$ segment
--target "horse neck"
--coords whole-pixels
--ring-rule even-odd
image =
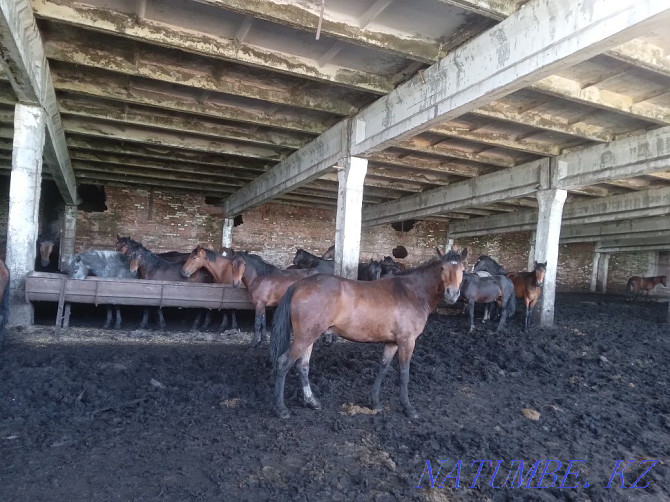
[[[205,258],[205,263],[204,267],[214,278],[217,283],[232,283],[231,268],[225,261],[230,261],[223,257],[217,255],[215,261],[211,261]]]
[[[150,251],[145,249],[143,252],[143,258],[138,265],[139,273],[144,277],[152,277],[160,270],[161,261],[155,254]]]
[[[412,289],[422,297],[426,303],[429,312],[433,310],[437,305],[444,293],[444,286],[442,282],[441,274],[436,269],[441,268],[442,265],[440,261],[436,261],[434,264],[427,266],[418,268],[408,273],[404,276],[396,276],[399,278],[403,277],[412,278],[409,282],[413,285]]]

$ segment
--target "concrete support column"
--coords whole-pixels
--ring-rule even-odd
[[[599,262],[598,271],[597,286],[597,290],[601,293],[606,293],[607,289],[608,272],[610,253],[602,253]]]
[[[530,233],[529,251],[527,263],[527,270],[531,271],[534,269],[534,265],[536,252],[536,232],[534,231]]]
[[[592,267],[592,272],[590,284],[590,292],[594,293],[596,292],[598,275],[600,258],[601,258],[601,253],[597,252],[594,252]]]
[[[7,266],[11,271],[9,325],[29,325],[33,323],[34,315],[32,305],[25,300],[25,282],[27,274],[33,270],[36,256],[36,242],[38,231],[39,204],[41,185],[42,161],[45,139],[46,114],[42,107],[17,104],[15,108],[11,179],[10,184],[9,211],[7,237]]]
[[[362,202],[363,198],[364,181],[367,170],[367,160],[356,157],[347,157],[344,161],[344,167],[338,171],[338,181],[339,181],[335,244],[335,275],[352,279],[357,279],[360,248]]]
[[[453,248],[455,239],[451,237],[448,235],[446,240],[444,252],[447,253]]]
[[[547,263],[542,295],[540,302],[540,325],[545,326],[552,326],[553,322],[559,243],[563,206],[567,196],[567,191],[560,189],[539,190],[536,195],[539,204],[538,221],[536,230],[535,251],[535,261]]]
[[[59,269],[62,271],[67,271],[68,265],[75,252],[76,229],[77,217],[77,205],[65,205],[64,210],[64,219],[60,242],[60,258]]]
[[[224,218],[222,229],[222,235],[221,246],[224,247],[232,248],[232,232],[234,224],[234,218]]]

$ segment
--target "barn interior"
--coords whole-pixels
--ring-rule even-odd
[[[471,265],[481,253],[491,255],[510,270],[531,270],[535,261],[548,263],[537,323],[547,329],[556,323],[555,292],[623,294],[628,276],[670,276],[670,29],[670,6],[666,0],[573,1],[519,0],[0,0],[0,232],[7,240],[7,265],[12,272],[10,326],[30,326],[34,321],[34,306],[25,299],[25,279],[34,269],[37,235],[58,235],[62,271],[74,254],[86,249],[113,249],[117,235],[130,235],[155,251],[190,251],[197,245],[251,250],[278,266],[287,267],[297,247],[319,254],[335,244],[335,273],[350,278],[358,262],[391,254],[410,268],[435,256],[435,249],[469,248]],[[670,288],[658,287],[652,292],[670,323]],[[572,309],[567,315],[577,330],[585,329]],[[655,324],[657,310],[642,306]],[[543,331],[540,344],[551,345],[551,336]],[[655,344],[656,323],[645,343]],[[263,471],[272,484],[281,485],[270,471]],[[330,428],[345,427],[336,416]],[[667,425],[667,406],[659,410]],[[295,495],[293,487],[277,493]]]

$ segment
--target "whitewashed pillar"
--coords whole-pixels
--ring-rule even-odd
[[[545,326],[553,326],[559,242],[563,207],[567,196],[567,191],[560,189],[539,190],[536,194],[539,206],[535,245],[535,261],[542,262],[547,262],[542,295],[540,303],[540,325]]]
[[[224,247],[232,248],[232,232],[234,225],[234,218],[224,218],[222,229],[222,235],[221,246]]]
[[[338,181],[339,181],[335,244],[335,275],[352,279],[357,279],[360,249],[361,229],[361,217],[364,185],[364,181],[367,170],[367,160],[356,157],[346,157],[343,162],[343,168],[338,171]]]
[[[530,235],[529,247],[529,251],[527,263],[527,270],[532,271],[534,268],[534,263],[536,259],[536,233],[534,230]]]
[[[600,293],[606,293],[607,289],[609,263],[610,253],[602,253],[599,261],[598,278],[598,284],[597,288]]]
[[[64,208],[64,215],[63,228],[60,241],[60,258],[59,269],[62,271],[67,271],[69,262],[74,255],[75,249],[76,234],[77,214],[77,205],[68,205],[66,204]]]
[[[599,264],[601,255],[602,254],[598,252],[594,252],[592,267],[592,272],[590,286],[590,292],[595,293],[597,289],[597,284],[599,268]]]
[[[15,105],[11,180],[10,185],[6,262],[11,274],[10,287],[10,308],[8,322],[10,326],[25,326],[33,324],[34,314],[32,305],[25,300],[25,282],[27,274],[33,270],[36,256],[36,242],[38,231],[39,203],[41,187],[42,161],[45,139],[46,114],[42,107],[19,104]]]

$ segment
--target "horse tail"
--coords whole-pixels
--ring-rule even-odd
[[[627,282],[625,290],[626,297],[631,297],[633,294],[634,286],[633,282],[634,282],[633,278],[630,278]]]
[[[8,268],[6,268],[7,272],[7,283],[2,294],[2,299],[0,303],[0,344],[2,343],[4,335],[4,330],[6,323],[7,325],[9,310],[9,301],[10,293],[9,289],[10,285],[10,272]]]
[[[290,308],[295,289],[295,284],[290,286],[281,298],[273,317],[273,325],[270,340],[270,355],[273,365],[273,369],[275,368],[279,357],[287,350],[290,344],[291,332],[292,325]]]

